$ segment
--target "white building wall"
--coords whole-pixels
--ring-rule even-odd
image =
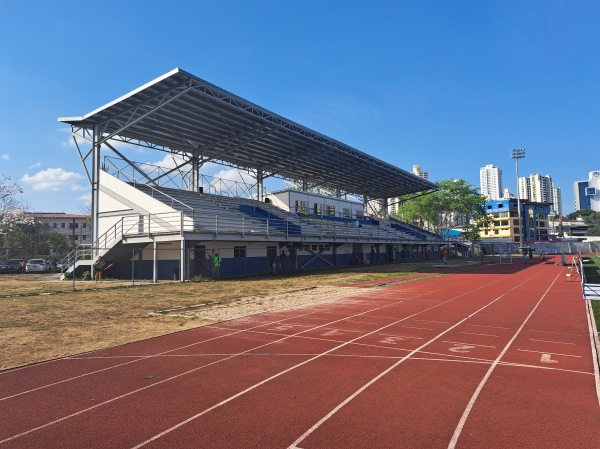
[[[600,212],[600,170],[596,170],[589,173],[588,189],[595,189],[595,194],[589,196],[590,198],[591,208],[593,211]],[[590,194],[593,190],[589,190]]]
[[[561,191],[560,187],[553,186],[552,191],[552,201],[553,205],[551,207],[551,215],[562,215],[562,206]]]
[[[152,215],[163,219],[151,223],[153,232],[160,232],[161,226],[166,230],[170,230],[170,224],[179,225],[177,218],[179,212],[165,204],[149,196],[132,186],[103,171],[100,171],[99,203],[98,208],[99,213],[98,234],[101,237],[123,218],[126,227],[125,231],[132,231],[128,228],[135,225],[140,232],[148,232],[148,219],[138,217]]]
[[[490,164],[480,169],[480,191],[482,195],[486,196],[488,200],[496,200],[502,198],[502,171],[497,167],[491,164]]]
[[[364,215],[363,205],[360,203],[340,198],[326,196],[313,193],[290,189],[271,193],[266,195],[272,204],[280,208],[293,213],[300,213],[300,207],[305,205],[307,214],[332,215],[338,217],[354,218],[358,216],[361,217]]]

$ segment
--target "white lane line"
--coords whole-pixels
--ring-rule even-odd
[[[553,343],[558,344],[571,345],[575,345],[575,343],[562,342],[556,341],[552,341],[536,339],[530,339],[532,338],[528,339],[531,341],[542,342]]]
[[[546,333],[561,335],[582,336],[580,334],[572,333],[567,333],[551,331],[533,330],[529,330],[529,332]]]
[[[425,338],[421,337],[408,336],[397,334],[379,333],[378,335],[386,336],[403,338],[414,339],[418,339],[422,340]]]
[[[474,405],[482,390],[495,368],[523,329],[526,324],[537,309],[552,287],[556,282],[558,278],[562,276],[562,273],[558,273],[553,281],[538,301],[502,351],[496,358],[490,367],[474,392],[457,425],[449,443],[448,449],[454,449],[462,432],[467,419]]]
[[[400,325],[402,326],[397,326],[399,327],[412,329],[425,330],[436,330],[432,328],[428,328],[418,327],[410,326]]]
[[[498,335],[486,334],[475,333],[465,332],[459,332],[462,334],[469,335],[482,336],[498,338],[500,337]]]
[[[424,320],[422,320],[424,319],[416,319],[412,321],[428,322],[440,324],[449,324],[449,322],[443,321]]]
[[[479,344],[470,343],[462,342],[451,341],[443,340],[442,342],[455,344],[472,346],[475,347],[484,347],[495,348],[496,346],[485,345]]]
[[[511,330],[511,328],[498,326],[481,325],[473,324],[466,324],[466,326],[479,327],[492,328],[496,329],[500,329]]]
[[[381,323],[365,322],[358,321],[349,320],[346,322],[358,324],[373,325],[378,325]]]
[[[545,354],[562,356],[569,357],[580,358],[583,356],[558,353],[544,351],[526,350],[524,349],[517,349],[517,351],[541,354]]]
[[[342,408],[369,387],[395,368],[415,354],[419,353],[422,349],[474,316],[478,313],[494,304],[510,292],[525,282],[525,281],[515,286],[492,301],[469,315],[460,321],[440,333],[427,342],[415,349],[364,385],[347,398],[311,427],[288,447],[288,449],[295,447],[304,440]],[[474,291],[472,290],[457,297],[463,296]],[[482,286],[474,290],[484,288]],[[431,306],[433,308],[438,306]]]

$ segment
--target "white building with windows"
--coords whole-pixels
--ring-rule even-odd
[[[553,205],[551,207],[551,215],[556,215],[561,216],[562,214],[562,205],[561,192],[561,188],[556,186],[553,186],[552,191],[552,201]]]
[[[502,172],[500,168],[490,164],[480,169],[480,192],[489,200],[497,200],[502,198]]]
[[[91,244],[91,228],[89,224],[90,217],[86,215],[73,214],[49,212],[36,212],[27,214],[28,216],[41,223],[53,233],[63,235],[75,245],[82,244]]]
[[[589,209],[597,212],[600,211],[600,170],[595,170],[590,172],[587,180],[575,182],[573,187],[575,211]]]
[[[518,180],[518,186],[520,199],[538,203],[547,203],[551,204],[550,215],[562,214],[561,189],[553,184],[552,179],[550,175],[542,175],[538,173],[536,174],[531,174],[527,177],[520,177]]]
[[[429,179],[429,175],[427,171],[422,171],[420,165],[416,164],[417,165],[413,165],[412,172],[415,175],[419,177],[427,180]]]

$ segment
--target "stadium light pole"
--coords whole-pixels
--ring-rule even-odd
[[[519,159],[525,158],[525,149],[512,149],[512,159],[514,159],[516,164],[516,173],[517,189],[518,211],[519,235],[519,246],[522,247],[523,245],[523,231],[521,211],[520,193],[519,184],[518,163]]]

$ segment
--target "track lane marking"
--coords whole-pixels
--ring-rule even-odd
[[[465,425],[469,415],[485,384],[486,384],[492,373],[510,347],[539,306],[542,301],[546,296],[554,285],[559,277],[562,277],[562,270],[556,276],[551,284],[542,295],[515,333],[494,361],[475,390],[464,411],[457,425],[449,443],[448,449],[454,449]]]
[[[565,335],[577,336],[581,336],[581,334],[571,333],[567,333],[551,331],[533,330],[529,330],[529,332],[548,333],[552,334]]]
[[[459,332],[462,334],[469,335],[482,336],[498,338],[500,337],[498,335],[488,334],[473,333],[467,332]]]
[[[476,347],[482,347],[495,348],[496,346],[485,345],[479,344],[470,343],[462,342],[450,341],[444,340],[441,342],[454,344],[461,345],[466,345]]]
[[[517,351],[533,353],[542,354],[555,355],[559,356],[572,357],[580,358],[583,356],[558,353],[550,352],[546,351],[524,350],[526,349],[517,349]]]
[[[552,341],[536,339],[531,339],[531,338],[528,340],[538,342],[542,342],[558,344],[572,345],[576,345],[575,343],[563,342],[556,341]]]

